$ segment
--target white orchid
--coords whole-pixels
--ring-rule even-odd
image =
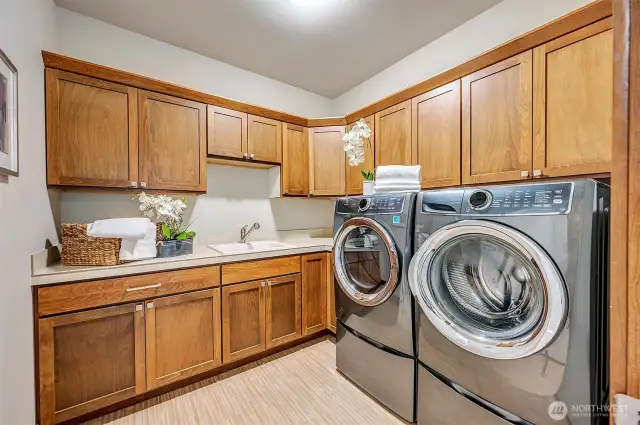
[[[196,234],[193,232],[186,232],[187,229],[182,228],[184,214],[187,206],[187,202],[186,198],[174,199],[165,195],[148,195],[143,192],[136,196],[140,203],[139,209],[144,216],[164,221],[163,232],[165,240],[176,239],[192,238]],[[165,231],[165,224],[167,228]]]
[[[344,149],[349,159],[350,166],[356,166],[365,162],[365,157],[364,140],[365,138],[370,145],[369,137],[371,136],[371,130],[364,120],[365,119],[359,119],[354,125],[348,133],[346,133],[343,139],[344,143]],[[364,177],[369,180],[372,175],[372,172],[365,173],[364,171],[361,171]]]

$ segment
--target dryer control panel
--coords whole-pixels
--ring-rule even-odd
[[[462,204],[461,213],[465,215],[511,215],[544,214],[567,214],[570,210],[574,184],[565,182],[553,183],[532,184],[508,186],[499,186],[483,188],[466,188]]]
[[[405,197],[404,195],[375,195],[377,196],[359,197],[352,197],[342,198],[337,201],[336,209],[337,213],[342,214],[398,214],[403,213]]]

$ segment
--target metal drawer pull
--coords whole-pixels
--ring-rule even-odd
[[[272,286],[272,282],[270,280],[268,281],[267,282],[268,286],[272,287],[270,286]]]
[[[263,287],[265,287],[265,283],[263,280],[261,283],[262,288]]]
[[[161,287],[161,283],[156,283],[158,284],[146,285],[148,286],[134,287],[128,287],[125,292],[129,292],[143,290],[148,289],[157,288]]]
[[[252,152],[250,155],[250,159],[254,159],[254,155]]]
[[[521,171],[520,175],[522,179],[523,178],[529,177],[529,171]]]

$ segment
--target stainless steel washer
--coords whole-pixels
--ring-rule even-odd
[[[607,331],[609,187],[592,180],[574,181],[420,192],[418,197],[414,240],[416,252],[411,262],[409,280],[418,305],[418,423],[456,425],[461,423],[496,424],[600,424],[609,421],[603,410],[584,412],[606,404],[608,393]]]
[[[337,369],[379,401],[404,419],[413,421],[415,417],[415,381],[416,367],[414,333],[415,324],[414,303],[407,277],[408,267],[413,248],[412,243],[415,193],[403,194],[381,195],[342,198],[337,201],[334,225],[334,269],[336,290],[337,342]]]

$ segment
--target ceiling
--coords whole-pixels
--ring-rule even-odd
[[[369,78],[426,44],[499,2],[499,0],[206,0],[54,0],[59,6],[150,37],[333,99]]]

